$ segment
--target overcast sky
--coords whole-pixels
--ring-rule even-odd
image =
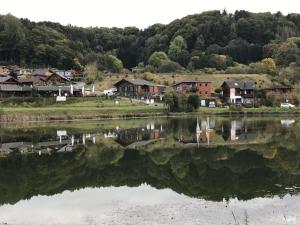
[[[145,28],[155,23],[161,23],[165,24],[188,15],[198,13],[209,10],[217,9],[222,10],[225,8],[228,12],[233,12],[238,9],[243,9],[254,12],[262,12],[266,11],[275,12],[280,11],[285,14],[293,12],[300,13],[300,0],[72,0],[0,0],[0,14],[5,14],[10,13],[18,17],[27,18],[34,21],[49,21],[58,22],[65,25],[70,24],[85,27],[93,26],[104,27],[118,27],[135,26],[141,28]]]

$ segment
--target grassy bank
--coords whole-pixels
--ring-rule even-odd
[[[92,119],[132,118],[143,117],[175,116],[192,115],[200,114],[205,115],[286,115],[300,115],[300,108],[288,109],[266,107],[256,108],[244,108],[240,110],[232,110],[228,108],[200,108],[197,112],[177,113],[166,113],[166,109],[163,104],[151,105],[146,105],[142,103],[136,103],[128,101],[123,101],[120,106],[115,106],[113,101],[107,100],[100,103],[93,101],[78,102],[76,103],[55,105],[43,107],[26,107],[22,106],[12,107],[5,106],[0,108],[0,122],[12,122],[35,121],[73,120]]]
[[[65,120],[93,119],[108,118],[118,118],[155,116],[161,115],[164,113],[165,109],[162,104],[154,105],[134,104],[130,103],[119,106],[111,106],[108,104],[99,105],[99,104],[91,102],[85,102],[84,104],[77,103],[73,104],[56,106],[36,107],[2,107],[0,110],[0,121],[3,122],[33,121]]]

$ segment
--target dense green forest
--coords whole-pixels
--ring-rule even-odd
[[[275,14],[267,13],[253,13],[245,11],[237,11],[233,14],[219,11],[208,11],[200,14],[192,15],[174,21],[166,25],[155,24],[143,30],[134,27],[118,28],[84,28],[73,26],[63,26],[58,23],[46,22],[35,23],[25,19],[19,19],[9,14],[0,16],[0,64],[19,65],[31,67],[46,66],[69,69],[68,68],[81,69],[88,64],[95,63],[100,70],[109,70],[113,72],[120,72],[123,67],[130,68],[138,65],[145,66],[146,70],[157,72],[173,72],[186,69],[193,70],[212,68],[230,73],[265,73],[290,76],[290,82],[298,81],[295,77],[295,67],[299,69],[300,49],[300,14],[283,15],[279,12]],[[278,70],[284,68],[284,71]]]

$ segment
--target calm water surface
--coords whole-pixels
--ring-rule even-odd
[[[0,124],[0,224],[151,224],[211,224],[295,225],[300,225],[300,118],[278,117],[247,118],[243,117],[190,117],[183,118],[95,121],[60,123]]]

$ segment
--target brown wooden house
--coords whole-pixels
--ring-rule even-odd
[[[157,84],[141,79],[136,79],[124,78],[113,85],[117,88],[117,93],[121,96],[136,98],[140,98],[142,97],[146,98],[164,95],[165,87],[166,86]]]
[[[18,80],[10,76],[6,76],[4,77],[0,77],[0,84],[19,84]]]
[[[31,96],[32,92],[32,88],[29,86],[21,86],[17,84],[0,84],[0,98],[15,97],[20,97]]]
[[[293,88],[291,87],[286,86],[282,85],[274,85],[271,87],[263,89],[267,97],[269,95],[279,96],[289,94],[291,94],[293,90]]]
[[[210,97],[212,92],[212,86],[210,81],[181,81],[181,82],[174,84],[173,87],[176,92],[185,93],[189,92],[193,92],[197,93],[202,96]]]
[[[66,77],[62,75],[55,73],[52,74],[45,79],[45,81],[47,85],[62,85],[70,82],[69,78]]]

